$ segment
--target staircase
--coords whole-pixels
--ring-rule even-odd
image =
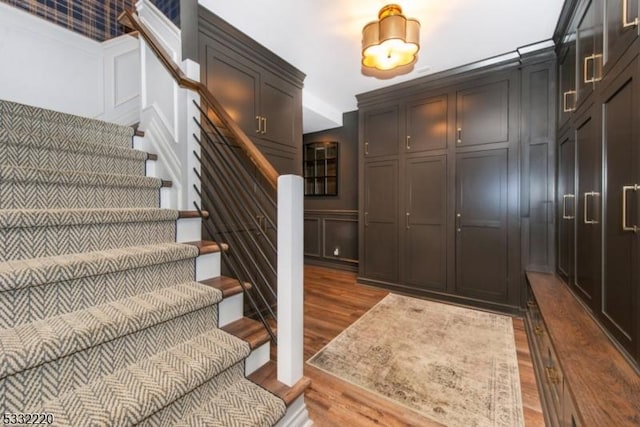
[[[247,379],[245,366],[253,351],[268,343],[268,335],[260,325],[236,312],[226,316],[228,324],[218,327],[225,301],[242,297],[242,289],[234,278],[197,276],[195,263],[219,262],[219,258],[205,258],[228,248],[211,242],[175,243],[180,222],[194,218],[194,212],[160,209],[160,191],[172,183],[145,175],[146,165],[155,156],[131,149],[134,129],[0,100],[0,409],[2,413],[45,413],[53,415],[55,425],[163,425],[274,426],[305,388],[289,389],[274,379],[272,362],[253,374],[261,386]]]

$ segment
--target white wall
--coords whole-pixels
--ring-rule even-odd
[[[124,124],[138,122],[140,105],[140,80],[139,43],[135,38],[126,36],[100,43],[32,15],[15,7],[0,2],[0,57],[2,61],[0,68],[0,99],[8,100],[83,116],[99,118]]]

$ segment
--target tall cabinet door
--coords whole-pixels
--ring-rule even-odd
[[[579,295],[593,307],[597,306],[600,292],[601,274],[601,183],[602,157],[601,140],[598,135],[596,120],[590,113],[585,116],[581,117],[575,133],[578,178],[576,200],[577,204],[576,227],[576,264],[575,285]]]
[[[364,270],[363,275],[368,278],[385,281],[397,281],[398,275],[398,199],[397,195],[398,183],[398,160],[389,160],[390,161],[368,162],[364,163],[364,183],[363,242],[362,251]]]
[[[500,149],[476,152],[458,153],[456,161],[456,276],[456,288],[460,294],[489,301],[506,302],[508,295],[508,252],[507,229],[508,202],[507,197],[508,149]]]
[[[404,252],[402,257],[404,282],[413,287],[444,291],[446,287],[446,187],[447,176],[446,156],[433,156],[431,157],[410,158],[405,161],[405,197]]]
[[[575,142],[572,132],[568,132],[559,138],[558,161],[558,187],[557,192],[558,198],[557,202],[558,210],[558,252],[557,267],[559,275],[568,283],[572,284],[574,279],[575,219]]]
[[[604,280],[602,291],[601,317],[609,329],[636,359],[640,361],[640,313],[640,267],[639,236],[635,227],[640,226],[638,206],[640,193],[635,185],[640,185],[640,133],[639,94],[640,86],[637,60],[634,60],[605,90],[602,108],[603,126],[603,141],[606,160],[605,177],[606,213],[604,221]]]

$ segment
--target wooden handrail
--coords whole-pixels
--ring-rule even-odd
[[[273,189],[277,189],[277,181],[279,174],[258,148],[254,144],[203,83],[188,78],[180,68],[173,60],[157,39],[141,21],[137,15],[125,9],[117,20],[124,26],[136,31],[140,34],[180,87],[186,88],[197,92],[219,118],[223,124],[233,135],[240,146],[249,158]]]

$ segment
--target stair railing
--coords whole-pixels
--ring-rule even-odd
[[[137,32],[180,87],[195,91],[206,108],[195,103],[200,115],[193,118],[201,135],[192,134],[200,148],[200,156],[194,149],[193,154],[200,164],[200,171],[193,169],[200,182],[200,187],[193,185],[203,205],[193,204],[198,211],[207,210],[210,215],[203,223],[207,235],[218,244],[229,243],[230,249],[221,253],[226,269],[240,282],[252,314],[259,318],[276,344],[276,335],[272,327],[277,323],[278,353],[278,380],[291,386],[302,377],[303,360],[302,333],[302,286],[302,178],[291,175],[281,176],[226,111],[204,84],[187,77],[162,46],[156,37],[135,14],[125,10],[119,17],[119,22]],[[287,225],[277,228],[278,223]]]

